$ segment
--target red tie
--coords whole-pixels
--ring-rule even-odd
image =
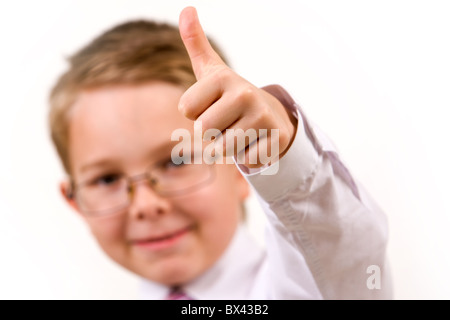
[[[178,287],[173,287],[175,288],[172,288],[169,294],[166,298],[166,300],[193,300],[192,298],[185,294],[185,293],[182,289]]]

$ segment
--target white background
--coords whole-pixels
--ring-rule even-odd
[[[259,87],[273,82],[283,85],[302,106],[308,116],[334,140],[350,169],[386,211],[390,226],[389,254],[394,275],[395,299],[450,299],[449,214],[448,188],[450,159],[448,151],[450,94],[450,8],[447,1],[246,1],[242,0],[224,1],[24,1],[2,2],[0,9],[0,299],[135,299],[137,279],[108,260],[99,249],[79,217],[64,204],[56,188],[64,173],[49,138],[46,119],[48,93],[56,78],[66,67],[64,58],[106,29],[131,18],[146,18],[177,23],[180,10],[187,5],[196,5],[204,29],[224,50],[235,70]],[[248,205],[252,213],[250,221],[254,234],[260,238],[263,220],[253,197]]]

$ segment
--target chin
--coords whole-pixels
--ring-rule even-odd
[[[192,281],[204,272],[206,268],[200,266],[196,266],[195,262],[183,261],[175,261],[171,259],[171,261],[160,262],[155,265],[148,265],[139,269],[142,272],[136,272],[145,278],[151,281],[163,284],[169,286],[182,285],[188,283]]]
[[[174,267],[169,269],[163,270],[156,275],[152,280],[168,286],[172,286],[181,285],[188,283],[192,281],[202,273],[199,269],[198,271],[195,270],[190,270],[185,267],[178,268]]]

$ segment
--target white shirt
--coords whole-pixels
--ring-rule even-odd
[[[263,88],[279,99],[289,109],[296,113],[299,120],[295,138],[287,153],[279,160],[276,175],[264,174],[264,170],[271,170],[271,166],[256,170],[248,170],[245,166],[237,165],[252,187],[267,217],[265,249],[259,247],[249,234],[244,225],[239,227],[230,245],[224,254],[211,269],[183,289],[194,299],[223,300],[266,299],[392,299],[392,285],[386,255],[386,248],[388,236],[387,221],[383,212],[355,180],[339,158],[333,144],[320,130],[309,123],[304,114],[287,93],[278,85]],[[143,279],[141,294],[142,299],[162,299],[168,294],[169,288]]]

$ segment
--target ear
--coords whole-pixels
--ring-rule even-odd
[[[63,180],[65,181],[60,182],[59,188],[61,193],[63,197],[70,206],[71,207],[77,212],[81,214],[81,212],[78,205],[77,204],[73,195],[71,184],[68,180]]]

